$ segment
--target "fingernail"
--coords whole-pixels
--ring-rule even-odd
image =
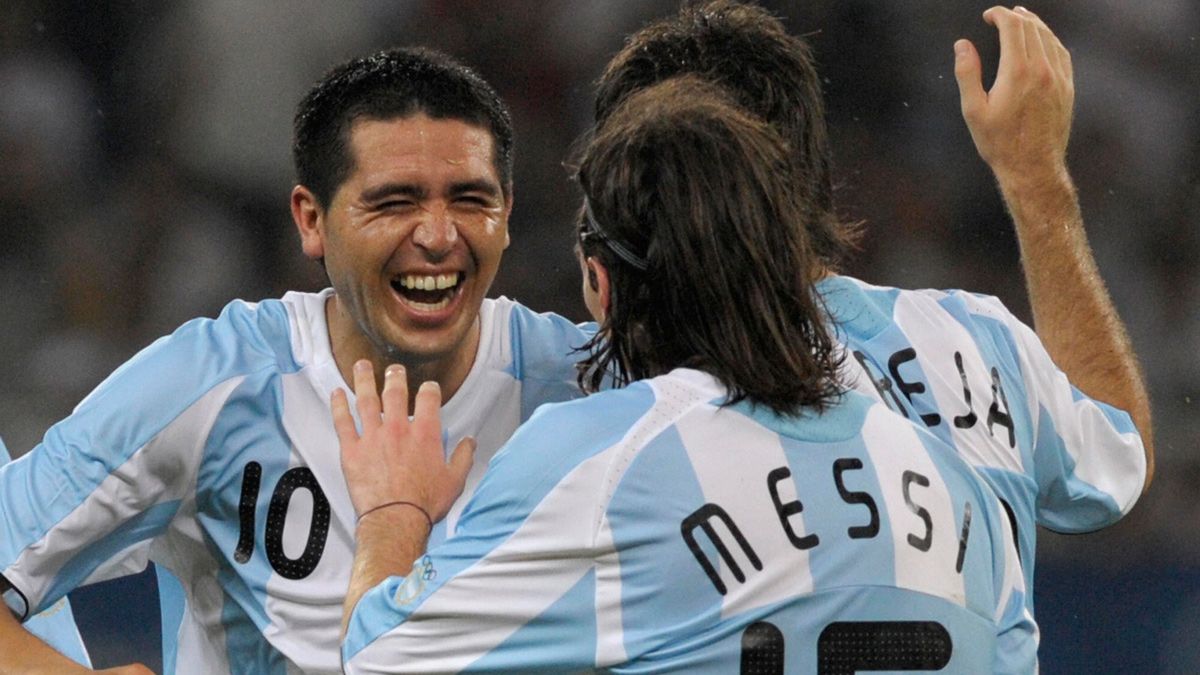
[[[363,372],[370,370],[371,366],[370,362],[365,359],[361,359],[355,363],[354,368],[356,371]]]
[[[954,51],[957,56],[966,56],[968,52],[966,40],[957,40],[954,45]]]
[[[385,377],[391,377],[404,374],[404,367],[398,364],[394,364],[387,367],[385,373]]]
[[[1023,13],[1028,13],[1028,11],[1025,7],[1021,6],[1015,6],[1014,9],[1015,11]]]
[[[421,388],[423,389],[427,388],[431,388],[435,390],[440,391],[440,386],[437,381],[429,380],[422,383]]]

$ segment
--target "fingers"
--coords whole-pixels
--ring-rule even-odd
[[[1038,15],[1024,8],[1017,8],[1036,25],[1039,38],[1047,59],[1052,68],[1063,78],[1070,80],[1072,76],[1072,72],[1069,53],[1058,38]]]
[[[422,437],[434,436],[440,439],[441,433],[440,413],[441,401],[441,393],[439,384],[434,381],[426,381],[420,387],[416,395],[414,403],[413,422],[414,432]]]
[[[353,371],[354,386],[359,417],[362,424],[363,433],[366,434],[378,427],[381,421],[381,403],[376,389],[373,369],[371,363],[364,359],[358,361],[354,364]]]
[[[955,58],[955,75],[958,85],[963,115],[968,120],[974,119],[981,113],[987,102],[987,96],[982,83],[982,69],[979,55],[973,44],[969,40],[961,39],[954,44]]]
[[[387,367],[385,371],[385,377],[382,397],[383,417],[385,421],[404,425],[408,425],[408,387],[404,368],[396,363]]]
[[[1025,33],[1021,18],[1015,12],[1004,7],[996,6],[985,11],[982,16],[986,22],[996,27],[999,33],[1001,50],[997,83],[1008,74],[1019,70],[1026,57]]]
[[[353,442],[358,440],[359,436],[350,409],[346,392],[339,387],[332,393],[331,402],[334,427],[340,445],[343,449],[349,447]]]

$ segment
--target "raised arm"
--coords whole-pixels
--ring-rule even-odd
[[[1149,399],[1132,345],[1100,276],[1086,236],[1077,195],[1065,162],[1074,100],[1073,71],[1069,53],[1041,19],[1024,8],[993,7],[984,12],[984,20],[998,28],[1001,50],[998,74],[990,92],[983,89],[981,59],[968,39],[955,42],[955,72],[959,87],[963,114],[979,153],[993,171],[1015,225],[1036,331],[1051,357],[1076,387],[1087,395],[1128,412],[1142,437],[1146,462],[1145,489],[1153,476],[1153,440]]]

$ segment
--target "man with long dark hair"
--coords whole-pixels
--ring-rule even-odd
[[[992,90],[983,89],[979,54],[967,39],[953,45],[962,110],[977,148],[993,172],[1015,223],[1037,334],[1011,314],[998,299],[960,291],[912,290],[875,286],[837,272],[853,246],[859,227],[840,220],[834,209],[831,153],[818,71],[808,42],[787,32],[780,20],[761,7],[731,0],[691,4],[635,33],[608,65],[598,85],[595,120],[602,125],[629,95],[679,74],[692,74],[721,86],[745,109],[770,123],[786,138],[800,170],[791,188],[814,205],[815,215],[805,224],[821,262],[813,277],[837,339],[847,348],[846,376],[856,387],[926,428],[955,448],[986,478],[1001,498],[1016,529],[1027,584],[1032,589],[1037,525],[1068,534],[1088,532],[1110,525],[1128,513],[1152,479],[1153,455],[1149,400],[1133,350],[1093,260],[1065,159],[1074,99],[1071,56],[1042,20],[1025,8],[991,7],[983,18],[998,29],[1001,55]]]
[[[1024,609],[1023,584],[1008,522],[994,493],[948,446],[868,397],[839,389],[838,352],[826,329],[811,275],[820,267],[807,228],[816,211],[790,185],[797,166],[779,134],[698,79],[664,82],[628,97],[587,146],[577,175],[585,196],[578,239],[586,304],[601,326],[581,373],[588,383],[612,375],[622,386],[575,402],[544,406],[497,454],[452,538],[422,557],[428,531],[452,503],[470,462],[470,443],[461,443],[446,463],[438,415],[440,392],[435,383],[421,386],[410,421],[406,375],[401,367],[388,368],[381,401],[369,366],[355,372],[360,435],[344,392],[334,393],[334,417],[358,522],[355,567],[347,600],[346,672],[579,671],[812,673],[918,669],[954,672],[1033,672],[1037,631]]]

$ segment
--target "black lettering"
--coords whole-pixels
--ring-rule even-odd
[[[863,504],[869,509],[870,519],[867,525],[848,527],[848,534],[853,539],[874,537],[879,533],[880,524],[878,508],[872,497],[866,492],[848,490],[843,481],[843,472],[850,470],[858,470],[863,468],[863,463],[858,458],[842,458],[835,461],[833,465],[833,475],[840,497],[848,504]]]
[[[888,368],[899,390],[904,394],[910,405],[916,406],[913,400],[913,394],[923,394],[926,390],[925,383],[918,381],[910,382],[905,380],[899,371],[899,367],[905,363],[915,360],[917,355],[914,349],[910,347],[898,351],[891,355],[888,361]],[[941,421],[940,415],[936,413],[920,414],[920,418],[929,428],[938,425]]]
[[[909,486],[914,482],[922,487],[929,487],[930,483],[928,478],[916,472],[905,470],[902,475],[902,490],[905,502],[909,509],[925,523],[925,533],[923,537],[918,537],[911,533],[906,537],[909,544],[918,550],[925,552],[930,551],[932,540],[932,520],[927,509],[916,504],[912,499]]]
[[[909,418],[908,412],[893,388],[893,383],[882,371],[878,380],[872,375],[872,370],[878,370],[870,362],[864,353],[854,350],[853,354],[863,369],[866,375],[879,394],[880,398],[894,410]]]
[[[716,548],[724,564],[729,568],[736,580],[740,583],[745,581],[744,573],[710,522],[714,517],[722,521],[731,533],[755,570],[761,571],[764,566],[728,513],[717,504],[707,503],[684,519],[681,524],[681,534],[692,553],[720,594],[725,596],[727,589],[715,567],[702,550],[694,535],[695,528],[699,527]]]
[[[964,367],[962,353],[955,351],[954,356],[955,364],[959,374],[962,383],[964,400],[967,406],[968,412],[964,415],[954,417],[953,422],[955,427],[962,429],[973,427],[977,421],[977,416],[973,410],[972,401],[972,397]]]
[[[260,463],[251,461],[247,464],[244,470],[239,503],[239,536],[234,554],[234,560],[241,565],[248,562],[253,554],[255,539],[257,501],[260,489],[262,469]]]
[[[306,467],[294,467],[283,474],[272,495],[268,512],[265,542],[268,560],[274,570],[283,577],[294,580],[307,577],[314,571],[323,553],[330,524],[330,505],[311,470]],[[312,496],[313,508],[309,532],[304,551],[298,559],[289,558],[283,548],[284,525],[292,496],[297,489],[308,489]]]
[[[966,501],[964,510],[963,523],[960,536],[959,547],[956,564],[956,572],[961,573],[963,568],[969,535],[972,516],[972,502]]]
[[[788,467],[780,467],[770,472],[767,478],[768,488],[774,505],[785,533],[792,545],[799,550],[805,550],[810,549],[818,545],[819,539],[815,533],[801,537],[796,534],[790,523],[789,518],[803,511],[803,504],[798,500],[792,501],[785,504],[781,502],[778,487],[778,483],[791,477],[791,473]]]
[[[987,422],[989,431],[994,437],[994,425],[998,424],[1007,428],[1010,448],[1015,447],[1015,428],[1009,413],[1010,409],[1007,400],[1000,378],[998,370],[994,366],[991,370],[993,401],[988,412]]]

